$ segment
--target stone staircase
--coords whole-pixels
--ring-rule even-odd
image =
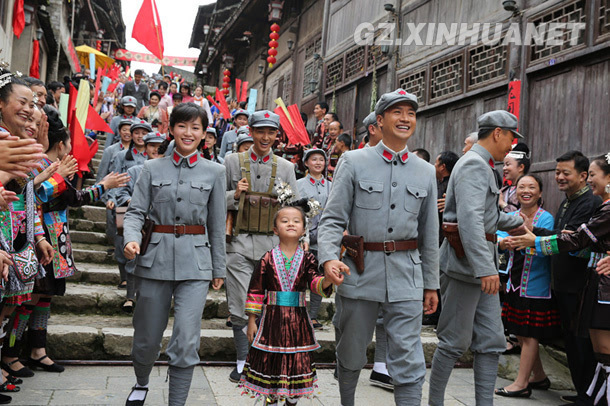
[[[113,247],[107,243],[105,233],[106,226],[105,207],[99,202],[93,205],[70,209],[70,230],[75,258],[79,271],[68,280],[65,297],[53,297],[51,318],[48,329],[48,352],[52,358],[60,360],[129,360],[133,333],[130,316],[120,310],[125,297],[125,291],[118,289],[119,273],[113,257],[109,252]],[[210,290],[201,323],[201,338],[200,357],[206,361],[235,361],[235,353],[231,329],[226,326],[228,311],[224,288],[219,291]],[[323,300],[318,319],[325,325],[324,330],[315,333],[322,348],[317,352],[316,359],[319,363],[332,363],[335,359],[335,336],[331,321],[335,311],[334,298]],[[542,349],[545,365],[553,364],[549,374],[557,389],[569,388],[571,382],[561,361],[562,354]],[[431,327],[424,327],[421,333],[426,362],[430,363],[438,342],[435,332]],[[514,378],[519,360],[518,356],[503,356],[499,372],[502,377]],[[170,317],[168,327],[164,334],[161,358],[169,340],[174,317]],[[96,170],[101,158],[105,136],[99,136],[100,148],[93,161]],[[472,364],[472,355],[468,352],[460,361],[467,365]],[[368,348],[369,362],[373,360],[374,342]],[[92,185],[94,180],[86,180],[85,185]]]

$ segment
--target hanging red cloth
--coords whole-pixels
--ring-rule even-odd
[[[29,76],[39,79],[40,77],[40,63],[39,58],[40,50],[39,43],[38,39],[33,41],[32,56],[32,60],[29,73]]]
[[[159,16],[156,5],[155,0],[144,0],[135,20],[131,36],[143,45],[154,55],[161,60],[163,59],[164,45],[161,25]]]
[[[14,35],[18,38],[20,38],[25,26],[24,0],[15,0],[13,12],[13,29]]]

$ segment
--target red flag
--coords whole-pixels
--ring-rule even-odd
[[[311,141],[304,123],[301,116],[299,108],[296,104],[294,104],[286,107],[292,119],[292,122],[295,133],[299,136],[299,141],[302,145],[306,145],[312,142]]]
[[[238,96],[238,100],[241,102],[243,102],[247,101],[247,91],[249,82],[245,81],[244,80],[241,94],[241,98],[240,100]]]
[[[241,87],[242,82],[241,79],[236,79],[235,82],[236,100],[240,101],[240,97]]]
[[[214,100],[210,95],[207,95],[206,98],[220,111],[221,109],[219,105]]]
[[[296,104],[291,106],[287,107],[288,112],[293,120],[294,126],[291,123],[288,117],[282,108],[278,106],[274,111],[274,112],[280,116],[280,124],[286,134],[288,138],[290,143],[295,144],[307,145],[311,143],[309,136],[303,137],[302,133],[300,130],[300,126],[304,127],[302,120],[300,118],[300,113]],[[294,109],[290,108],[294,106],[296,108],[297,116],[295,117]]]
[[[75,112],[72,115],[72,121],[70,126],[71,134],[72,154],[78,163],[78,168],[80,172],[88,172],[89,170],[88,165],[90,161],[90,149],[82,129],[78,122]]]
[[[78,93],[77,89],[74,87],[72,83],[70,83],[69,95],[68,110],[67,124],[71,127],[72,125],[72,118],[74,115],[75,106]]]
[[[95,84],[94,93],[93,105],[96,106],[98,101],[100,89],[102,73],[102,69],[100,66],[97,71]]]
[[[25,26],[24,0],[16,0],[14,4],[13,15],[13,29],[14,35],[18,38],[20,38]]]
[[[220,109],[219,109],[225,120],[230,120],[231,118],[231,114],[227,104],[226,100],[221,93],[217,87],[216,90],[216,99],[219,103]]]
[[[97,140],[97,139],[89,146],[90,156],[90,161],[95,156],[99,148],[99,144]]]
[[[117,86],[118,86],[119,82],[113,82],[115,83],[111,83],[108,88],[107,91],[108,92],[113,93]]]
[[[150,52],[161,60],[163,59],[164,47],[162,31],[160,20],[156,5],[155,0],[144,0],[142,5],[136,17],[132,33],[132,37],[146,47]]]
[[[107,132],[112,134],[113,132],[108,125],[100,116],[90,104],[88,110],[87,120],[86,121],[85,128],[90,130]]]
[[[38,79],[40,78],[39,59],[39,41],[34,39],[33,43],[32,56],[32,60],[30,68],[30,72],[29,74],[30,76]]]

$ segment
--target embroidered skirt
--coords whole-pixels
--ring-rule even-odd
[[[538,299],[521,297],[518,290],[505,293],[505,300],[502,307],[502,316],[505,328],[508,333],[523,337],[530,337],[535,338],[542,342],[549,341],[561,337],[561,322],[559,312],[554,297],[547,299]]]

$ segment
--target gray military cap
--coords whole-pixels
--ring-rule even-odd
[[[518,120],[516,116],[504,110],[496,110],[485,113],[477,118],[477,122],[479,130],[492,130],[498,127],[502,129],[511,131],[517,138],[525,138],[520,133],[516,131],[518,127]]]
[[[400,88],[392,92],[383,94],[376,104],[375,109],[375,115],[382,115],[385,110],[394,105],[401,102],[408,102],[412,104],[413,108],[417,111],[418,107],[417,97],[401,88]]]
[[[133,126],[134,122],[132,119],[121,119],[117,127],[119,129],[124,126],[127,125],[131,126],[132,124]]]
[[[152,128],[150,124],[144,120],[135,120],[131,126],[130,128],[130,132],[134,133],[135,129],[142,128],[148,131],[146,132],[152,132]]]
[[[249,126],[254,128],[261,127],[270,127],[278,129],[280,125],[280,119],[279,115],[267,110],[261,110],[253,113],[249,118]]]
[[[144,136],[143,140],[145,144],[152,143],[160,143],[164,142],[166,138],[164,134],[157,132],[150,132],[145,136]]]
[[[206,130],[206,133],[210,133],[214,135],[214,137],[218,138],[217,137],[217,133],[215,128],[213,127],[208,126]]]
[[[233,115],[233,118],[237,117],[239,115],[245,115],[247,119],[248,118],[250,117],[250,113],[246,110],[242,109],[238,109]]]
[[[249,126],[241,126],[236,132],[237,135],[244,134],[249,135],[250,131],[250,130]]]
[[[124,106],[129,106],[136,107],[137,103],[137,101],[135,97],[131,96],[123,96],[121,100],[121,105]]]
[[[363,121],[363,124],[367,130],[368,131],[369,124],[370,125],[374,125],[377,123],[376,114],[375,112],[372,112],[368,115],[367,115]]]
[[[313,148],[306,150],[303,155],[303,162],[306,162],[309,157],[313,154],[317,153],[322,155],[324,157],[325,161],[329,161],[328,160],[327,156],[324,150],[317,148]]]
[[[252,137],[247,134],[243,133],[241,133],[237,138],[235,142],[236,147],[238,147],[245,142],[253,142],[253,141]]]

